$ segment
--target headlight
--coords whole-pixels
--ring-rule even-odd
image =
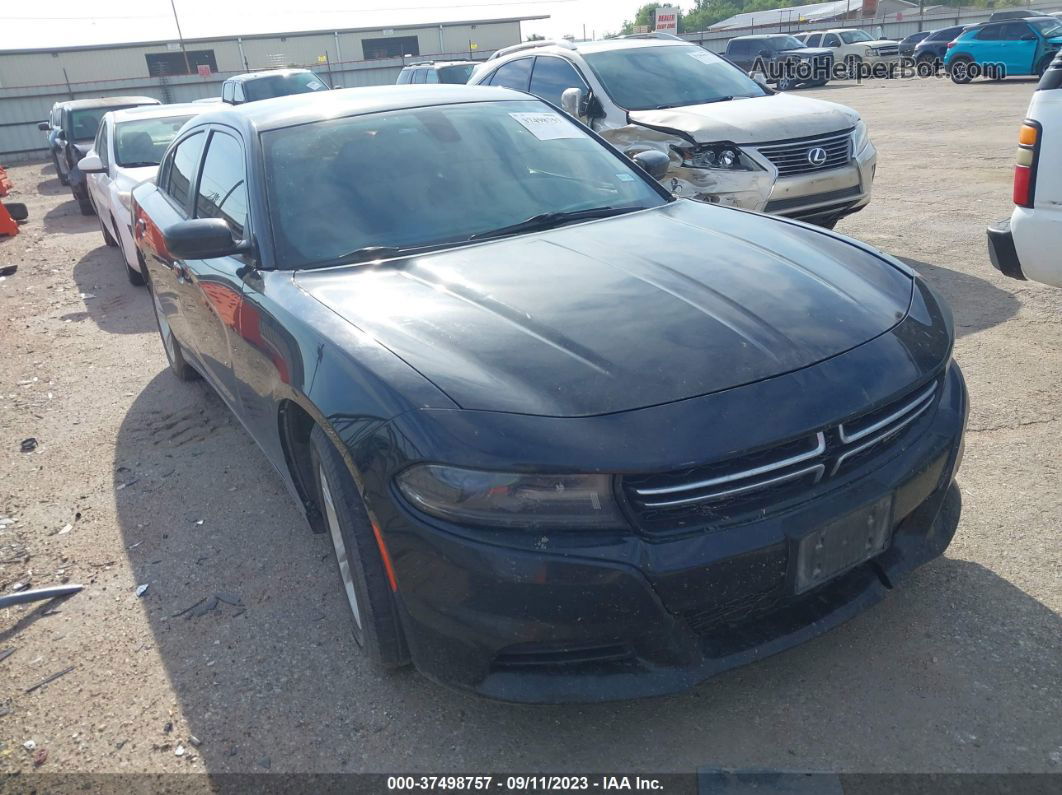
[[[118,198],[120,202],[127,211],[131,211],[131,192],[118,191]]]
[[[856,124],[853,134],[853,154],[858,154],[870,141],[867,127],[865,123],[860,119]]]
[[[736,147],[730,145],[716,144],[706,144],[693,147],[683,147],[671,146],[680,157],[684,168],[716,169],[738,171],[748,171],[754,168],[752,162]]]
[[[627,527],[626,523],[612,495],[611,477],[607,475],[537,475],[480,471],[431,464],[410,466],[395,478],[399,490],[415,507],[427,514],[459,524],[522,529],[599,529]]]
[[[876,54],[878,52],[873,48],[869,47],[865,47],[865,51],[864,56],[869,57]]]

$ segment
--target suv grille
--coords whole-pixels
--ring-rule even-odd
[[[774,144],[757,145],[758,151],[774,164],[778,169],[780,176],[827,170],[845,165],[851,158],[851,128],[836,133]],[[825,151],[825,159],[815,162],[811,153],[819,148]]]
[[[888,56],[897,55],[899,50],[897,45],[882,45],[884,46],[874,47],[873,50],[878,56]]]
[[[876,409],[813,434],[710,465],[661,474],[628,476],[623,479],[623,493],[644,532],[654,535],[680,533],[737,519],[751,512],[762,514],[793,498],[804,496],[819,483],[852,468],[890,445],[935,403],[939,388],[939,379]]]

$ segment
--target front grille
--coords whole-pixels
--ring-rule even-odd
[[[652,535],[670,535],[741,520],[754,513],[761,516],[797,499],[806,498],[822,482],[858,467],[889,447],[936,403],[940,383],[939,378],[883,405],[812,434],[711,464],[665,473],[624,477],[622,484],[625,500],[643,532]]]
[[[890,56],[898,54],[898,46],[890,46],[889,45],[873,48],[877,55],[882,56]]]
[[[851,129],[835,133],[790,141],[755,146],[759,152],[778,168],[779,175],[784,176],[826,170],[843,166],[848,163],[851,157]],[[818,162],[809,159],[810,153],[820,148],[826,152],[825,159]]]
[[[624,644],[616,643],[604,644],[558,645],[529,643],[508,647],[497,653],[492,663],[493,669],[536,669],[592,665],[604,663],[614,663],[634,658],[632,650]]]

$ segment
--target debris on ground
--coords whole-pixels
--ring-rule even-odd
[[[20,582],[11,587],[14,592],[0,597],[0,608],[10,607],[16,605],[73,595],[83,590],[84,585],[72,584],[48,587],[31,590],[23,590],[30,584]]]
[[[23,746],[26,750],[31,752],[36,749],[36,742],[31,739],[24,742]]]
[[[26,689],[24,692],[27,694],[33,692],[41,687],[50,683],[69,673],[75,669],[77,665],[72,665],[67,668],[53,674]]]
[[[242,606],[242,601],[239,595],[228,592],[218,592],[214,594],[219,600],[233,606]]]
[[[149,588],[149,583],[145,583],[137,586],[135,590],[135,594],[138,598],[143,596]]]
[[[180,757],[185,754],[185,750],[184,745],[178,744],[174,752],[176,756]]]
[[[6,649],[0,650],[0,663],[16,651],[16,647],[11,647]]]
[[[194,735],[189,735],[189,743],[195,747],[199,747],[202,743],[200,739]]]
[[[11,265],[0,267],[0,277],[5,277],[13,275],[18,269],[18,265],[17,264]]]
[[[21,443],[21,452],[26,453],[34,452],[38,445],[38,440],[33,437],[25,438]]]
[[[34,767],[39,767],[45,763],[48,757],[48,749],[43,747],[37,749],[33,754],[32,760]]]
[[[73,525],[70,523],[66,523],[63,528],[59,530],[57,534],[65,534],[69,533],[72,529]]]

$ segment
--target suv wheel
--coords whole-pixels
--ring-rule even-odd
[[[952,81],[957,84],[968,84],[972,79],[969,73],[969,69],[973,62],[973,60],[967,56],[958,56],[950,64],[948,70]]]
[[[107,224],[102,217],[97,214],[98,220],[104,240],[106,246],[111,247],[118,247],[118,243],[115,237],[108,228]]]

